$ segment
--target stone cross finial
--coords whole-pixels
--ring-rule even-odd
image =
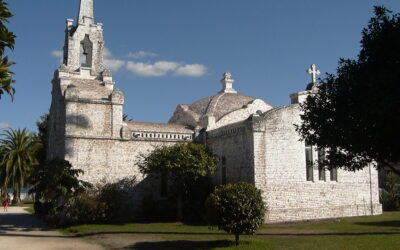
[[[93,4],[93,0],[81,0],[80,3],[79,13],[78,18],[78,23],[82,23],[93,24],[94,22]]]
[[[225,72],[223,75],[223,80],[229,80],[227,79],[232,80],[234,80],[232,78],[232,74],[228,72]]]
[[[307,71],[307,73],[311,75],[312,77],[312,83],[317,83],[317,76],[320,75],[320,71],[316,69],[318,68],[317,67],[316,64],[312,64],[310,68]]]
[[[226,93],[237,93],[237,91],[233,89],[234,78],[233,80],[232,75],[232,74],[228,72],[225,72],[223,75],[223,80],[222,78],[221,82],[223,89],[222,88],[221,92]]]

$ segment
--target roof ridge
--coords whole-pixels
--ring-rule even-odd
[[[213,96],[210,101],[208,106],[207,107],[205,114],[206,115],[211,114],[209,113],[213,114],[218,103],[221,98],[222,97],[227,93],[223,92]]]

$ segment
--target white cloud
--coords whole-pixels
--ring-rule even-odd
[[[179,64],[175,62],[161,61],[156,62],[153,64],[149,63],[135,62],[129,61],[131,62],[127,62],[126,69],[131,72],[135,75],[145,77],[159,77],[167,75],[167,73],[171,71],[175,71],[179,66]]]
[[[0,129],[6,129],[11,127],[12,126],[6,123],[0,123]]]
[[[103,54],[104,58],[108,58],[112,57],[112,53],[110,51],[107,47],[104,47]]]
[[[51,53],[51,55],[58,58],[63,56],[63,51],[61,50],[53,50]]]
[[[125,66],[125,61],[120,60],[113,58],[113,56],[111,52],[110,52],[108,48],[104,48],[103,54],[104,58],[104,63],[106,67],[112,71],[116,72],[124,66]]]
[[[207,73],[207,67],[203,65],[199,64],[186,64],[178,62],[170,61],[159,61],[152,63],[146,62],[142,62],[126,61],[115,58],[108,48],[104,48],[103,54],[104,58],[104,66],[114,72],[116,72],[123,68],[124,68],[135,75],[141,77],[160,77],[168,75],[182,76],[193,77],[201,77]],[[139,51],[134,53],[130,53],[126,56],[138,59],[148,57],[154,57],[159,56],[155,53],[146,51]],[[51,53],[52,57],[59,58],[60,63],[62,63],[63,57],[63,50],[53,50]]]
[[[53,50],[51,53],[51,55],[59,60],[60,64],[63,62],[63,51],[61,50]]]
[[[127,56],[131,58],[137,59],[149,57],[154,57],[158,56],[157,54],[153,52],[144,51],[140,50],[142,51],[134,52],[136,53],[129,52]]]
[[[207,71],[207,67],[203,65],[199,64],[187,64],[182,66],[181,66],[176,70],[175,74],[179,76],[202,77],[201,76],[205,75]]]
[[[120,69],[125,65],[125,62],[121,60],[113,59],[109,59],[105,58],[104,61],[105,66],[112,71],[116,72]]]
[[[198,64],[184,64],[176,62],[170,61],[160,61],[153,63],[148,63],[128,61],[126,65],[126,69],[135,75],[141,77],[158,77],[165,76],[169,74],[173,74],[179,76],[185,76],[198,77],[202,76],[206,73],[207,69],[204,65]]]

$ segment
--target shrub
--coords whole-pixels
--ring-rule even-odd
[[[35,203],[51,203],[54,208],[61,209],[69,199],[90,185],[89,183],[79,180],[79,176],[84,173],[82,170],[74,169],[70,163],[62,159],[54,159],[47,161],[41,165],[35,166],[30,177],[31,187],[29,193],[30,195],[34,194],[35,199]]]
[[[37,216],[42,217],[48,214],[52,207],[52,206],[51,202],[45,202],[35,201],[34,204],[34,211]]]
[[[31,188],[29,194],[34,194],[34,206],[36,214],[45,218],[51,225],[59,225],[62,223],[65,212],[69,205],[71,199],[72,199],[80,193],[86,188],[90,186],[90,184],[83,181],[79,180],[79,176],[84,172],[78,169],[73,169],[72,165],[69,162],[62,159],[53,159],[34,167],[30,177]]]
[[[213,224],[218,226],[221,229],[231,234],[235,234],[235,242],[237,246],[239,243],[239,234],[254,234],[259,227],[263,224],[266,208],[261,196],[261,191],[252,185],[247,183],[238,183],[236,184],[228,184],[223,186],[217,187],[213,193],[209,197],[206,202],[207,214],[208,221]]]
[[[56,158],[37,168],[32,176],[32,181],[33,185],[31,192],[35,194],[35,199],[34,206],[36,214],[44,218],[50,225],[57,226],[64,226],[78,224],[83,224],[113,222],[119,222],[130,218],[133,191],[136,184],[136,177],[126,178],[115,183],[105,183],[94,186],[79,180],[78,177],[84,171],[72,169],[71,163]]]
[[[97,187],[98,198],[100,202],[106,203],[106,208],[105,212],[106,216],[106,220],[109,222],[120,222],[129,219],[129,215],[132,214],[132,198],[136,184],[137,184],[136,177],[127,177],[115,183],[108,183],[101,185]]]
[[[205,202],[211,191],[212,184],[211,183],[211,178],[207,177],[202,177],[193,182],[185,191],[183,197],[183,222],[190,223],[204,223],[205,213]],[[142,210],[144,219],[149,222],[157,222],[176,221],[177,217],[177,193],[170,190],[168,193],[168,197],[162,199],[158,199],[151,195],[145,196],[142,200]]]
[[[396,182],[397,177],[394,173],[390,172],[387,176],[387,181],[385,182],[384,189],[380,196],[382,205],[384,210],[399,210],[400,208],[400,189],[397,183]]]
[[[145,196],[142,200],[142,204],[143,218],[148,222],[166,222],[175,221],[176,217],[176,204],[175,200],[167,199],[156,199],[151,195],[147,195],[149,196]]]
[[[69,199],[61,213],[59,225],[83,224],[102,223],[121,222],[128,219],[131,212],[131,199],[136,182],[136,177],[128,178],[128,177],[114,183],[104,183],[88,188]]]
[[[62,213],[61,221],[58,223],[61,225],[84,224],[96,223],[107,222],[107,204],[99,199],[99,196],[95,194],[91,194],[87,191],[88,192],[83,192],[76,196],[70,198],[65,207]]]

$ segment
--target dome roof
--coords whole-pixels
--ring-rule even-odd
[[[239,94],[231,93],[219,93],[219,94],[201,99],[195,102],[189,106],[189,110],[193,111],[201,116],[214,116],[217,121],[225,115],[234,111],[242,108],[249,103],[255,100],[256,98],[251,97]]]
[[[178,106],[170,120],[169,123],[175,123],[189,125],[195,127],[199,126],[208,129],[212,129],[232,123],[245,120],[254,113],[260,112],[264,112],[273,108],[270,104],[265,103],[263,100],[244,95],[238,94],[233,88],[233,83],[234,81],[230,73],[224,73],[221,83],[223,88],[218,94],[201,99],[190,105],[178,105]]]

